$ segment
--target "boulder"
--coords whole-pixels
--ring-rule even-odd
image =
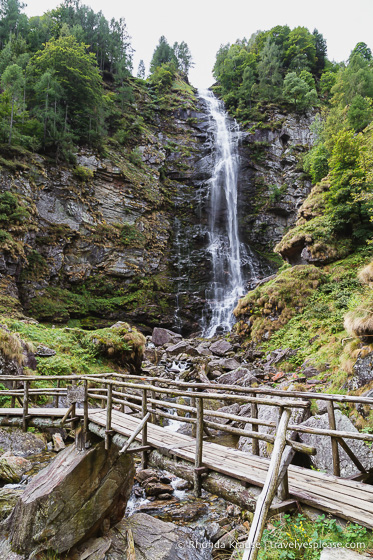
[[[231,343],[224,339],[220,339],[210,345],[210,349],[213,354],[215,354],[219,356],[224,356],[227,352],[231,351],[233,347]]]
[[[167,348],[167,354],[170,355],[174,355],[185,354],[190,356],[194,356],[198,355],[198,354],[197,350],[190,345],[187,341],[183,340],[182,340],[177,343]]]
[[[21,481],[23,474],[32,469],[32,463],[28,460],[22,457],[12,456],[4,456],[0,458],[0,480],[6,483],[18,483]]]
[[[311,457],[312,464],[317,469],[333,474],[332,453],[331,441],[329,437],[303,433],[299,434],[300,441],[317,448],[317,454]],[[365,468],[368,470],[373,468],[373,454],[371,449],[364,442],[357,440],[345,439],[346,442]],[[341,447],[339,445],[340,468],[342,477],[345,478],[359,472],[357,468]],[[340,410],[335,410],[336,429],[340,431],[351,432],[356,432],[358,431],[347,416],[342,414]],[[311,417],[300,425],[302,426],[318,428],[329,430],[329,425],[328,414],[324,414]]]
[[[216,381],[217,383],[222,384],[234,385],[241,380],[245,379],[245,387],[252,382],[257,381],[255,377],[251,374],[249,370],[245,368],[239,367],[239,368],[224,374],[217,378]]]
[[[17,502],[24,491],[26,487],[20,488],[0,488],[0,521],[1,521],[7,518],[13,510]],[[2,558],[1,554],[0,558]]]
[[[219,360],[213,360],[209,362],[208,367],[209,371],[216,370],[224,371],[225,370],[231,371],[236,369],[240,367],[240,363],[234,358],[222,358]]]
[[[107,453],[103,441],[90,448],[80,451],[74,446],[70,446],[56,456],[54,460],[34,477],[17,503],[7,523],[12,549],[21,554],[39,553],[50,549],[58,554],[67,551],[80,541],[95,535],[101,527],[117,523],[123,516],[133,483],[134,469],[132,456],[127,454],[119,455],[118,450],[113,444]]]
[[[168,343],[176,343],[182,339],[182,336],[179,334],[167,329],[157,327],[153,329],[152,337],[152,341],[155,346],[162,346]]]
[[[353,376],[348,382],[348,386],[350,390],[355,390],[366,385],[372,381],[373,381],[373,352],[362,358],[358,358],[353,368]]]
[[[109,532],[109,538],[111,538],[112,544],[107,554],[107,560],[123,560],[128,546],[128,531],[132,532],[135,553],[138,560],[201,560],[202,556],[201,552],[195,544],[195,539],[191,530],[183,527],[178,527],[171,523],[164,522],[160,520],[145,514],[139,513],[132,515],[129,519],[124,519]]]
[[[158,496],[162,494],[169,493],[173,493],[173,488],[172,486],[168,484],[156,483],[146,483],[144,487],[145,488],[145,492],[147,496]]]
[[[6,429],[0,428],[0,448],[5,452],[9,451],[12,456],[27,457],[41,453],[46,450],[46,442],[44,438],[35,434],[27,432],[25,433],[21,430],[17,428],[12,428]]]
[[[105,537],[89,539],[87,542],[85,542],[74,550],[71,555],[71,560],[105,560],[107,553],[112,543],[111,539],[107,536],[103,536]]]
[[[20,555],[12,551],[10,543],[8,539],[0,539],[0,558],[5,560],[26,560],[24,555]]]
[[[258,405],[258,419],[268,421],[277,422],[279,417],[279,408],[274,406],[262,405]],[[292,409],[290,421],[291,424],[300,424],[304,419],[304,415],[309,413],[307,409],[298,409]],[[251,453],[252,451],[252,439],[242,436],[239,439],[238,449]],[[259,441],[260,455],[266,457],[270,456],[267,443],[263,441]],[[259,433],[274,434],[275,430],[274,428],[265,426],[258,426]],[[240,411],[240,415],[247,416],[251,416],[251,405],[243,405]],[[244,427],[251,432],[252,425],[248,422]],[[270,400],[277,397],[266,396]]]
[[[56,355],[56,351],[47,347],[43,345],[40,345],[37,347],[36,356],[41,357],[51,357],[55,355]]]
[[[208,348],[202,344],[201,344],[196,347],[196,349],[197,353],[202,356],[211,356],[212,354],[212,353],[209,348]]]
[[[66,448],[66,446],[63,440],[62,435],[58,433],[54,433],[52,436],[53,442],[53,446],[55,451],[57,452],[61,451]]]

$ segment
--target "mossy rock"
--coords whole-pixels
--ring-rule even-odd
[[[112,327],[101,329],[83,334],[83,342],[92,346],[95,352],[99,355],[109,358],[120,366],[127,366],[133,374],[141,372],[141,365],[143,360],[146,340],[143,334],[139,332],[136,328],[132,327],[126,323],[118,323]]]

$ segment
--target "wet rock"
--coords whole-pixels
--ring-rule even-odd
[[[153,483],[148,483],[144,486],[145,492],[147,496],[159,496],[162,494],[168,493],[172,493],[173,492],[173,488],[172,486],[168,484],[157,483],[151,482]]]
[[[147,479],[153,477],[158,477],[158,474],[156,470],[152,469],[141,469],[143,470],[138,470],[135,477],[137,481],[141,483],[142,482]]]
[[[62,437],[61,434],[56,433],[52,435],[54,449],[57,453],[58,452],[62,450],[66,447]]]
[[[48,346],[40,345],[37,347],[36,356],[41,357],[51,357],[55,355],[56,355],[56,351],[47,347]]]
[[[174,485],[174,489],[180,491],[189,490],[193,488],[193,484],[188,481],[184,480],[178,480]]]
[[[18,483],[21,481],[23,474],[32,469],[32,463],[26,459],[22,457],[12,456],[2,456],[0,459],[0,480],[6,483]]]
[[[228,406],[225,406],[218,409],[218,412],[222,412],[230,414],[238,415],[240,412],[240,405],[236,403],[233,404]],[[231,421],[230,420],[223,418],[215,417],[214,416],[213,421],[220,424],[227,424]]]
[[[171,500],[173,497],[171,493],[163,493],[157,496],[158,501],[159,500]]]
[[[312,464],[317,469],[333,474],[331,441],[328,437],[311,434],[299,433],[300,441],[317,448],[317,455],[311,457]],[[368,470],[373,468],[373,456],[371,448],[361,441],[348,439],[346,442],[353,452],[359,459],[363,466]],[[341,447],[339,448],[341,476],[345,478],[359,471]],[[340,410],[335,410],[336,427],[337,431],[358,432],[358,431],[347,416],[343,414]],[[299,425],[329,430],[329,425],[328,414],[314,416]]]
[[[8,517],[13,510],[18,500],[24,491],[25,487],[23,488],[0,488],[0,521]]]
[[[179,334],[174,332],[167,329],[157,327],[153,329],[152,337],[152,341],[155,346],[162,346],[168,343],[172,343],[175,344],[183,337]]]
[[[210,345],[210,351],[219,356],[224,356],[227,352],[231,351],[233,347],[231,343],[224,339],[220,339]]]
[[[12,428],[6,429],[0,428],[0,449],[4,452],[10,452],[10,454],[14,456],[25,457],[42,453],[46,448],[46,442],[43,436],[39,436],[35,434],[27,432],[25,433],[21,430],[17,428]]]
[[[106,453],[103,441],[87,450],[79,451],[73,445],[59,453],[53,461],[32,479],[7,521],[12,549],[22,554],[38,553],[50,549],[57,553],[65,552],[81,540],[95,535],[103,525],[108,526],[115,524],[122,518],[132,488],[134,472],[133,459],[130,455],[119,455],[117,447],[113,446]]]
[[[123,520],[111,530],[108,536],[111,540],[112,544],[107,554],[107,560],[123,560],[125,552],[128,546],[127,536],[129,529],[132,533],[136,558],[143,560],[201,560],[201,553],[193,543],[194,540],[192,531],[183,527],[177,527],[171,523],[167,523],[143,513],[136,513],[129,518]]]

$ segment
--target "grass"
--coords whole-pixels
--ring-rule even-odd
[[[251,292],[241,300],[235,312],[238,319],[238,330],[245,338],[248,343],[250,339],[256,340],[266,352],[281,348],[297,349],[297,353],[288,359],[287,369],[301,373],[301,367],[307,360],[307,366],[312,365],[320,371],[320,379],[328,379],[327,391],[344,392],[343,387],[352,371],[352,367],[359,353],[371,351],[370,347],[365,348],[363,343],[356,339],[349,341],[349,333],[345,330],[344,321],[347,314],[358,307],[366,309],[371,299],[370,288],[361,284],[358,278],[358,272],[372,260],[373,252],[371,247],[367,246],[344,259],[320,269],[312,266],[294,267],[282,270],[275,279]]]

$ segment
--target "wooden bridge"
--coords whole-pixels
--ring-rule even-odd
[[[77,445],[88,445],[90,431],[105,438],[106,449],[113,443],[121,447],[121,452],[141,454],[144,469],[155,453],[164,457],[168,468],[177,474],[192,477],[196,494],[200,495],[202,487],[209,489],[209,480],[216,474],[228,481],[234,481],[243,491],[229,493],[222,484],[222,494],[247,509],[255,509],[254,497],[246,489],[254,487],[263,488],[257,504],[255,517],[263,519],[271,512],[280,512],[304,504],[373,529],[373,486],[367,483],[373,473],[367,471],[347,443],[354,439],[373,445],[373,434],[354,432],[343,432],[336,429],[335,404],[373,406],[373,398],[305,392],[174,381],[165,379],[134,376],[111,373],[106,375],[31,377],[0,377],[0,381],[8,388],[0,393],[11,398],[11,408],[0,408],[0,426],[42,427],[70,425],[75,431]],[[334,476],[290,464],[295,453],[316,454],[317,450],[295,440],[300,432],[331,438]],[[315,399],[326,401],[329,421],[329,430],[301,426],[290,422],[292,409],[307,410]],[[210,430],[248,437],[252,442],[252,454],[223,446],[215,443]],[[355,465],[358,472],[354,478],[345,479],[340,477],[339,447],[343,449]],[[165,418],[192,424],[193,436],[177,433],[159,425]],[[227,403],[249,404],[250,416],[239,416],[215,409]],[[261,404],[278,409],[278,422],[258,419],[258,408]],[[274,447],[270,459],[260,456],[260,440]],[[40,397],[54,398],[53,408],[36,406]],[[229,426],[218,421],[233,421],[245,424],[245,429]],[[273,428],[273,433],[259,432],[259,425]],[[251,541],[260,537],[260,529]],[[171,414],[169,409],[175,410],[177,415]]]

